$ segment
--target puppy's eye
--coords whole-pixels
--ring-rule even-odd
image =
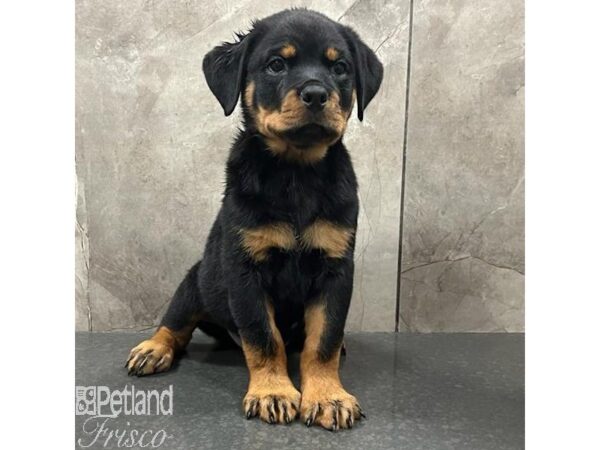
[[[279,73],[285,70],[286,65],[285,64],[284,60],[281,58],[274,58],[268,63],[267,68],[270,72],[275,73]]]
[[[345,62],[341,61],[337,61],[333,66],[332,68],[333,72],[337,75],[343,75],[347,73],[348,71],[348,66]]]

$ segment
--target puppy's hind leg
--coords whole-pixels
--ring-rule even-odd
[[[189,342],[198,321],[202,317],[200,296],[197,281],[197,275],[200,262],[198,262],[190,270],[177,289],[165,314],[155,334],[149,339],[142,342],[132,349],[125,365],[128,370],[128,374],[140,376],[163,372],[170,368],[177,354],[183,351]]]

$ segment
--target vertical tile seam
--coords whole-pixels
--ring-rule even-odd
[[[404,120],[403,129],[402,161],[401,176],[400,210],[399,225],[398,252],[397,280],[396,299],[395,324],[395,332],[399,332],[401,283],[403,248],[403,236],[405,197],[406,164],[407,156],[407,140],[408,130],[411,71],[412,48],[413,28],[414,0],[409,0],[409,30],[407,56],[405,90]]]
[[[81,235],[81,250],[85,274],[86,272],[85,295],[84,293],[86,303],[88,331],[93,331],[93,318],[91,305],[90,288],[90,246],[88,220],[87,197],[87,191],[86,187],[87,176],[89,169],[86,164],[84,169],[81,169],[82,161],[78,163],[76,157],[75,166],[75,192],[76,200],[75,223]],[[84,215],[84,220],[83,224],[79,222],[77,215],[80,205],[79,200],[80,188]],[[81,151],[81,147],[76,145],[76,153]],[[79,187],[83,184],[83,190]],[[85,171],[85,175],[80,172]],[[79,152],[80,157],[82,156]]]

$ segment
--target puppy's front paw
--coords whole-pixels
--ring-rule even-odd
[[[321,383],[319,384],[310,385],[303,390],[301,405],[301,420],[308,426],[315,424],[319,425],[331,431],[353,427],[355,420],[360,420],[361,417],[365,417],[356,398],[347,392],[340,386]]]
[[[301,395],[295,388],[288,377],[280,376],[272,376],[251,384],[243,401],[243,405],[244,413],[247,419],[251,418],[258,415],[262,421],[272,424],[287,424],[293,421],[297,417],[299,409]]]
[[[142,376],[165,371],[170,368],[174,358],[174,351],[172,347],[156,340],[151,339],[142,342],[131,350],[130,354],[125,366],[128,370],[128,375]]]

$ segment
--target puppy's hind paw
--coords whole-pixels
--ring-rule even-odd
[[[143,376],[166,371],[171,367],[174,357],[174,352],[173,348],[163,343],[150,339],[143,342],[131,350],[130,354],[124,366],[128,369],[128,375]]]

